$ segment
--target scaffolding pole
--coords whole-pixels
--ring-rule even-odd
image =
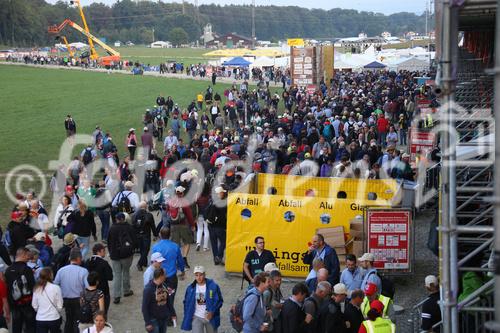
[[[495,287],[494,295],[495,321],[494,330],[498,332],[500,327],[500,199],[500,121],[495,121],[495,150],[494,173],[494,196],[493,200],[494,210],[494,222],[495,230],[494,234],[495,238],[494,245],[495,245],[494,260],[495,271],[494,275]],[[500,7],[500,0],[497,1],[496,24],[495,29],[496,33],[495,44],[495,49],[494,80],[494,117],[498,114],[500,114],[500,35],[500,15],[499,11]]]
[[[440,79],[441,83],[441,88],[443,96],[442,100],[441,117],[446,125],[448,130],[443,133],[443,158],[444,162],[442,170],[442,182],[441,225],[440,229],[441,243],[441,263],[443,318],[443,333],[453,333],[458,332],[457,327],[457,321],[453,320],[458,318],[456,310],[454,294],[452,286],[452,258],[451,237],[454,225],[451,216],[451,202],[456,199],[451,195],[456,192],[456,185],[455,180],[451,181],[451,175],[456,176],[450,169],[454,167],[453,154],[451,153],[452,143],[451,129],[455,129],[455,124],[452,123],[453,117],[453,104],[454,100],[453,91],[452,58],[453,59],[452,49],[457,46],[452,44],[453,36],[452,20],[453,10],[449,0],[443,0],[442,12],[441,39],[442,44],[440,64],[441,75]]]

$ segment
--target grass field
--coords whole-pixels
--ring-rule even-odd
[[[205,63],[209,60],[215,58],[204,57],[203,54],[208,52],[211,50],[200,48],[201,49],[191,48],[148,48],[144,46],[137,46],[129,47],[125,46],[114,48],[121,54],[122,58],[130,60],[138,60],[146,64],[158,64],[163,61],[175,60],[175,61],[186,64]]]
[[[14,167],[23,164],[31,164],[48,173],[48,161],[57,159],[60,146],[65,139],[64,120],[67,113],[72,114],[77,124],[77,132],[91,134],[98,123],[103,130],[111,133],[121,156],[126,154],[124,142],[129,127],[142,128],[142,117],[146,109],[153,105],[159,92],[166,96],[171,95],[180,106],[186,107],[198,91],[205,91],[209,82],[116,74],[108,75],[104,73],[80,71],[60,70],[0,65],[0,77],[2,81],[2,89],[0,89],[1,117],[0,129],[2,134],[0,168],[2,185],[5,181],[5,174]],[[0,216],[5,217],[12,205],[7,200],[5,191],[0,191]],[[217,84],[215,90],[221,94],[227,85]],[[78,146],[73,152],[78,155],[81,150]],[[33,185],[28,184],[26,189]]]

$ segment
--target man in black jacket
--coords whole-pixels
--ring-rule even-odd
[[[69,258],[71,249],[75,247],[80,248],[79,244],[77,241],[75,236],[71,233],[67,233],[64,237],[63,241],[63,245],[57,252],[54,256],[52,260],[52,268],[54,276],[55,276],[58,270],[63,267],[69,264]]]
[[[9,233],[11,243],[9,247],[9,251],[12,256],[15,256],[17,249],[23,247],[27,244],[27,240],[33,237],[35,234],[34,230],[27,225],[23,223],[24,218],[23,214],[19,211],[13,211],[11,214],[11,222],[7,225],[7,230]]]
[[[286,300],[281,311],[282,333],[301,333],[306,332],[305,327],[305,314],[303,310],[303,303],[308,294],[307,286],[303,283],[298,283],[293,287],[292,292],[292,296]]]
[[[151,241],[151,233],[153,233],[154,237],[158,237],[158,232],[157,232],[153,215],[147,211],[147,203],[141,200],[138,211],[134,214],[132,218],[133,222],[132,225],[136,231],[138,240],[137,244],[139,248],[140,252],[140,258],[137,263],[137,268],[139,271],[143,271],[143,267],[148,267],[148,254],[150,249]]]
[[[224,252],[226,245],[227,214],[227,191],[223,185],[215,187],[215,191],[218,196],[219,202],[211,203],[207,209],[207,215],[206,220],[207,220],[211,244],[214,260],[214,264],[217,265],[223,263]]]
[[[35,312],[31,305],[33,290],[35,283],[33,272],[27,265],[29,250],[23,247],[22,247],[18,249],[17,248],[15,262],[5,271],[5,278],[8,289],[8,300],[12,314],[12,333],[19,333],[24,332],[27,333],[35,333]]]
[[[113,272],[111,267],[108,262],[104,259],[106,255],[106,250],[105,246],[101,243],[95,243],[92,249],[93,254],[92,257],[85,262],[84,267],[90,272],[97,272],[99,277],[98,282],[98,288],[103,292],[104,296],[105,306],[105,311],[107,315],[110,304],[110,294],[109,285],[108,281],[113,281]]]
[[[130,268],[132,263],[135,246],[137,239],[135,230],[126,220],[131,218],[127,214],[121,212],[116,215],[116,223],[111,226],[108,238],[108,245],[114,276],[114,303],[117,304],[120,302],[121,296],[127,297],[133,295],[130,284]]]
[[[345,322],[347,330],[345,331],[348,333],[357,333],[364,319],[363,315],[360,308],[364,298],[364,294],[362,290],[356,289],[351,292],[351,301],[346,304],[344,312]]]

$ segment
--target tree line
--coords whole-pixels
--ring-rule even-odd
[[[214,5],[203,5],[196,8],[192,4],[168,3],[161,2],[121,0],[110,6],[99,3],[94,3],[84,8],[89,26],[93,34],[111,41],[119,40],[123,42],[129,41],[142,44],[150,43],[154,40],[169,40],[172,36],[178,43],[199,41],[205,24],[211,23],[214,31],[221,35],[232,32],[245,36],[250,36],[252,27],[251,6],[233,5],[226,6]],[[409,31],[423,32],[425,25],[425,15],[403,12],[390,15],[352,10],[335,9],[327,10],[302,8],[294,6],[279,7],[275,6],[257,6],[255,10],[255,29],[257,39],[275,41],[285,38],[299,37],[310,38],[336,38],[354,36],[363,31],[369,36],[379,35],[384,31],[388,31],[397,37]],[[0,44],[14,46],[37,46],[52,45],[54,37],[48,34],[47,29],[49,25],[58,24],[67,18],[81,23],[78,11],[67,2],[60,1],[55,4],[49,4],[42,0],[0,0]],[[64,33],[70,41],[85,41],[84,37],[68,27]]]

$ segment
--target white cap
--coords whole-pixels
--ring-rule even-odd
[[[131,128],[130,127],[129,132],[135,131],[135,128]]]
[[[334,294],[338,295],[342,294],[347,295],[347,290],[346,286],[342,283],[339,283],[334,286],[333,291]]]
[[[402,158],[408,158],[411,156],[407,153],[403,153],[402,156]]]
[[[279,269],[276,264],[277,263],[271,262],[269,263],[267,263],[264,267],[264,272],[279,271]]]
[[[169,179],[168,181],[167,179],[166,186],[173,186],[175,184],[173,180]]]
[[[427,287],[431,287],[431,284],[435,286],[436,288],[438,285],[438,280],[436,276],[432,275],[429,275],[425,277],[425,286]]]
[[[146,125],[144,128],[144,131],[148,131],[148,127]]]
[[[216,187],[214,191],[215,191],[216,194],[219,194],[223,192],[227,192],[223,187],[219,186],[217,187]]]
[[[176,192],[178,192],[183,193],[185,190],[186,189],[182,186],[177,186],[176,188]]]
[[[360,260],[358,261],[368,261],[373,262],[374,260],[374,255],[371,253],[364,253],[362,257],[358,259]]]
[[[38,232],[34,237],[36,241],[40,241],[44,240],[46,236],[45,237],[45,233],[41,232]]]
[[[162,256],[162,254],[158,252],[154,252],[151,256],[151,262],[162,262],[166,259]]]
[[[203,273],[204,275],[205,271],[205,267],[203,266],[195,266],[193,272],[194,273]]]

